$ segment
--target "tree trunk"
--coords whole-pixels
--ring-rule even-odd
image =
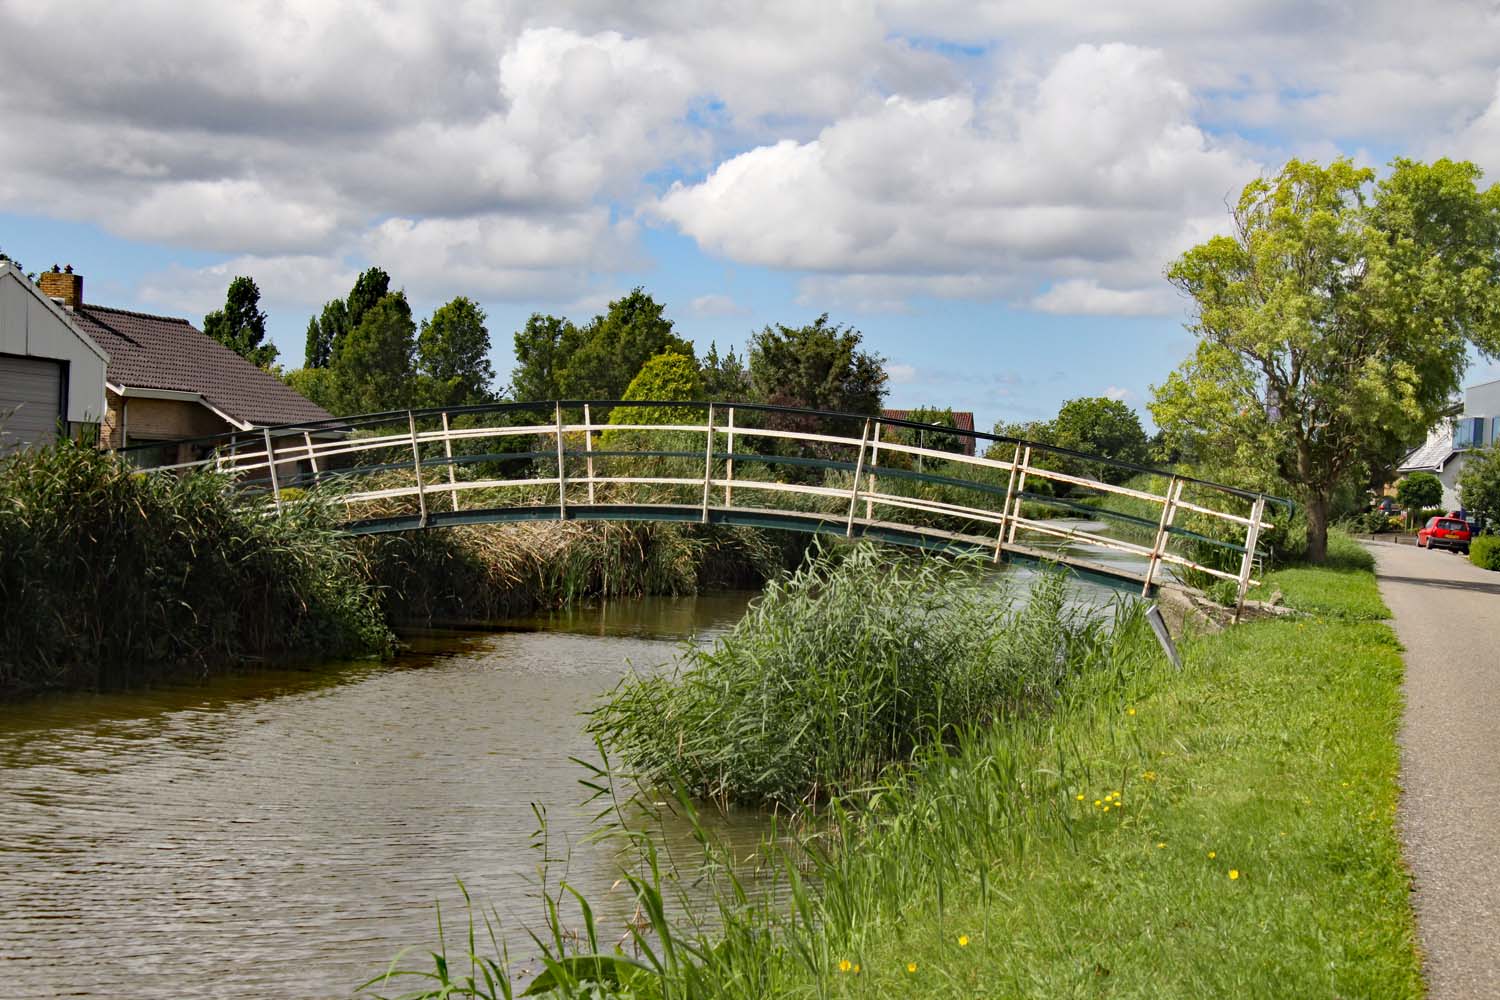
[[[1307,556],[1310,561],[1317,564],[1325,562],[1327,554],[1327,545],[1329,496],[1325,494],[1316,494],[1309,497],[1307,502],[1308,540]]]

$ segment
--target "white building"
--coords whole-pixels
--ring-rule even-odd
[[[1500,440],[1500,379],[1466,387],[1464,391],[1464,409],[1459,417],[1442,422],[1430,432],[1426,442],[1406,456],[1396,471],[1402,475],[1418,471],[1430,472],[1438,477],[1444,488],[1442,506],[1444,510],[1459,510],[1458,479],[1461,474],[1467,452],[1492,446]]]
[[[76,434],[83,425],[100,423],[106,412],[105,378],[108,356],[94,340],[79,329],[72,316],[33,284],[12,261],[0,261],[0,454],[17,447],[48,443],[60,433]]]

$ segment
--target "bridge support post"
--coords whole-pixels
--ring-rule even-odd
[[[304,430],[303,435],[308,457],[313,474],[315,484],[320,483],[320,471],[317,457],[314,451],[314,446],[309,432]]]
[[[583,407],[583,415],[585,427],[585,442],[588,501],[591,506],[595,503],[595,476],[594,459],[592,453],[592,425],[590,405],[586,402]]]
[[[273,445],[270,428],[263,428],[263,432],[269,475],[272,487],[274,503],[278,516],[282,511],[282,503]]]
[[[409,431],[414,464],[414,473],[419,501],[420,525],[423,529],[428,526],[428,511],[425,496],[425,491],[421,473],[421,460],[413,410],[408,410]]]
[[[727,424],[727,453],[729,457],[726,460],[726,481],[724,489],[724,502],[726,508],[732,506],[732,486],[734,463],[733,457],[735,444],[734,433],[734,407],[730,406],[728,411]]]
[[[557,471],[559,494],[559,516],[561,520],[566,520],[566,479],[563,426],[560,402],[556,402],[555,406]]]
[[[878,466],[881,430],[882,426],[878,419],[874,421],[871,461],[872,471],[869,477],[869,493],[877,492],[877,481],[873,468]],[[866,521],[873,521],[873,499],[866,499]]]
[[[1001,519],[994,552],[993,561],[997,563],[1001,560],[1003,545],[1011,518],[1010,508],[1015,493],[1018,468],[1021,462],[1022,445],[1017,443],[1009,472],[1007,490],[1001,513]]]
[[[1010,518],[1007,536],[1007,544],[1014,544],[1017,528],[1017,519],[1019,519],[1031,453],[1031,447],[1028,443],[1024,448],[1024,452],[1020,461],[1019,474],[1015,491],[1014,508]]]
[[[704,484],[703,489],[701,522],[706,525],[709,521],[708,511],[712,482],[713,452],[714,430],[714,404],[710,401],[708,408],[706,431],[705,464]]]
[[[459,510],[458,492],[456,488],[456,475],[451,442],[451,431],[448,414],[445,410],[441,415],[441,419],[444,438],[444,450],[447,461],[451,508],[455,512]]]
[[[1154,580],[1154,575],[1160,563],[1168,535],[1174,519],[1178,503],[1184,484],[1178,477],[1174,476],[1169,482],[1165,497],[1157,534],[1154,542],[1142,591],[1142,597],[1149,596]]]
[[[851,491],[846,530],[846,537],[852,537],[852,528],[860,490],[860,480],[863,474],[865,459],[866,448],[871,431],[871,420],[867,418],[864,424]]]
[[[1236,606],[1234,621],[1237,625],[1241,617],[1253,566],[1255,550],[1263,518],[1265,503],[1265,495],[1258,495],[1252,508],[1251,521],[1246,533],[1245,550],[1239,575]]]

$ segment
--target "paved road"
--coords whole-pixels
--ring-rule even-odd
[[[1405,718],[1400,739],[1403,793],[1400,824],[1414,878],[1418,930],[1426,955],[1425,967],[1432,1000],[1455,998],[1500,998],[1500,573],[1478,569],[1464,557],[1410,547],[1374,543],[1381,591],[1394,616],[1396,629],[1406,649]]]

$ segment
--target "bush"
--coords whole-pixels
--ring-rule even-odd
[[[589,726],[647,782],[679,781],[705,798],[795,805],[866,785],[926,740],[949,741],[959,729],[1049,702],[1064,680],[1081,668],[1107,639],[1101,626],[1069,608],[1061,574],[1042,575],[1023,606],[1012,608],[978,559],[892,561],[869,544],[844,548],[841,560],[817,557],[791,578],[773,582],[740,623],[711,649],[691,651],[679,676],[630,677],[594,715]]]
[[[1473,564],[1485,569],[1500,571],[1500,536],[1494,535],[1478,535],[1471,540],[1469,551],[1469,558]]]
[[[182,476],[135,474],[125,462],[90,446],[64,441],[47,448],[14,453],[0,464],[0,608],[0,690],[130,681],[173,670],[195,670],[246,658],[354,655],[388,650],[392,640],[354,554],[336,535],[323,507],[310,502],[284,504],[284,516],[269,519],[260,508],[241,505],[225,478],[206,471]]]

